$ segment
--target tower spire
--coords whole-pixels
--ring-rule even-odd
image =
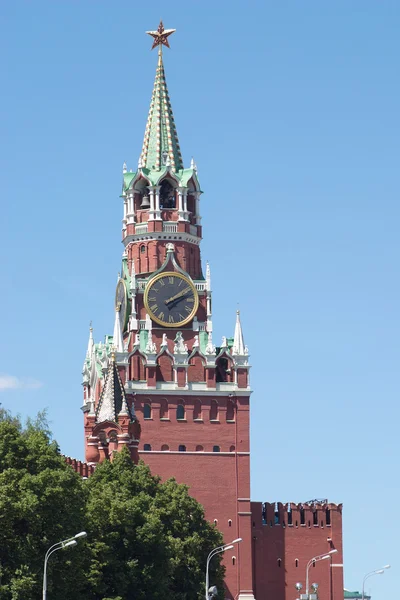
[[[162,54],[162,45],[169,47],[168,37],[176,30],[172,29],[166,30],[161,20],[157,31],[151,31],[145,32],[154,38],[152,49],[158,46],[158,61],[156,74],[141,154],[139,162],[143,168],[159,170],[164,166],[170,166],[174,172],[183,169],[183,163],[171,105],[166,82]]]
[[[90,328],[88,345],[86,357],[91,358],[92,353],[94,345],[92,321],[90,323]]]
[[[245,347],[240,317],[240,312],[241,311],[237,310],[236,322],[234,336],[234,341],[232,350],[232,354],[237,355],[246,355],[246,347]]]

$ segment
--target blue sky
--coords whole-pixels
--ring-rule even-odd
[[[399,421],[399,173],[400,138],[399,111],[400,3],[388,0],[210,2],[184,1],[146,3],[91,1],[35,2],[4,2],[0,4],[2,93],[0,99],[2,213],[0,243],[1,295],[0,402],[25,417],[47,406],[55,437],[66,454],[82,458],[81,369],[87,345],[89,320],[93,321],[97,341],[113,330],[113,298],[122,249],[120,242],[122,207],[119,197],[123,162],[134,169],[140,152],[157,60],[145,31],[156,28],[161,16],[166,26],[178,29],[165,53],[166,74],[185,164],[195,157],[204,194],[201,201],[204,230],[202,256],[211,262],[215,339],[232,334],[238,304],[252,363],[252,499],[266,501],[303,501],[320,496],[344,504],[345,586],[360,590],[363,574],[389,562],[394,566],[383,576],[368,580],[373,600],[384,600],[393,594],[400,572],[398,563]]]

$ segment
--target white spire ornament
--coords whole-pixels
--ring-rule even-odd
[[[175,339],[174,350],[174,354],[187,354],[188,352],[188,348],[184,341],[183,337],[181,332],[177,332]]]
[[[206,267],[206,289],[207,291],[211,291],[211,275],[209,262],[207,260]]]
[[[145,328],[148,332],[148,337],[146,346],[145,351],[148,354],[154,354],[157,352],[156,345],[153,341],[152,336],[152,322],[147,312],[146,315],[146,319]]]
[[[86,356],[87,358],[91,358],[94,346],[92,321],[91,323],[90,321],[90,329],[88,345]]]
[[[205,351],[206,354],[209,355],[215,354],[216,350],[215,346],[213,344],[212,337],[212,333],[210,330],[208,333],[208,340]]]
[[[136,308],[136,277],[134,261],[132,258],[131,271],[130,291],[131,295],[131,314],[129,318],[129,327],[130,331],[137,331],[138,327]]]
[[[246,345],[245,347],[240,317],[240,312],[241,311],[237,310],[236,322],[235,326],[234,341],[232,350],[232,354],[242,356],[248,353],[248,350],[246,353]]]
[[[146,346],[145,352],[148,354],[156,354],[157,350],[156,348],[156,344],[153,342],[152,335],[152,330],[150,329],[148,333],[148,340]]]
[[[166,333],[164,333],[162,337],[161,347],[160,348],[161,350],[169,348],[168,347],[168,342]]]
[[[115,347],[117,352],[123,352],[123,340],[121,324],[120,315],[120,311],[118,307],[117,307],[115,311],[115,318],[113,338],[113,344]]]

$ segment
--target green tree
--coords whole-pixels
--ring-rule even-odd
[[[44,413],[25,425],[4,410],[0,410],[0,600],[38,600],[41,596],[44,555],[50,546],[83,530],[88,531],[88,538],[73,549],[60,550],[51,556],[48,571],[48,600],[166,600],[197,600],[204,596],[204,570],[209,550],[222,543],[221,534],[205,520],[201,505],[189,496],[187,487],[172,480],[161,483],[143,462],[136,466],[131,461],[128,449],[116,454],[112,462],[104,461],[88,480],[83,480],[66,464],[50,434]],[[210,581],[220,589],[223,599],[223,569],[218,556],[213,561]]]
[[[205,520],[203,509],[199,503],[189,496],[187,487],[172,480],[161,483],[158,477],[152,476],[148,467],[142,462],[136,466],[131,462],[128,450],[116,454],[112,462],[104,462],[96,468],[95,473],[86,483],[88,489],[87,520],[90,565],[87,573],[88,581],[87,597],[94,600],[105,600],[120,597],[126,600],[155,600],[169,598],[176,600],[195,600],[204,597],[204,572],[207,555],[211,549],[223,543],[221,534]],[[222,591],[224,569],[217,557],[213,560],[212,581]]]
[[[0,409],[0,600],[37,600],[41,593],[44,555],[49,545],[73,535],[82,529],[85,515],[85,500],[80,479],[66,463],[60,454],[56,443],[51,441],[44,413],[40,414],[37,420],[23,427],[19,419],[13,417],[6,411]],[[60,552],[51,557],[48,582],[49,596],[53,588],[57,586],[57,600],[80,599],[79,591],[83,586],[83,576],[79,567],[79,558],[74,550],[65,550],[61,561]]]

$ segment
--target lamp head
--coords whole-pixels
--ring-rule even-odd
[[[376,571],[375,570],[375,574],[382,574],[384,573],[384,569],[380,569]]]
[[[76,546],[77,544],[78,543],[74,540],[70,540],[70,541],[65,543],[62,547],[63,549],[69,547]]]
[[[231,544],[240,543],[242,540],[242,538],[237,538],[231,542]]]
[[[301,590],[303,586],[302,583],[299,582],[295,584],[295,587],[297,591],[300,591]]]
[[[79,533],[74,536],[74,539],[78,539],[87,537],[87,533],[84,531],[83,531]]]
[[[223,547],[223,551],[229,550],[235,547],[231,544],[232,545],[225,546]]]

